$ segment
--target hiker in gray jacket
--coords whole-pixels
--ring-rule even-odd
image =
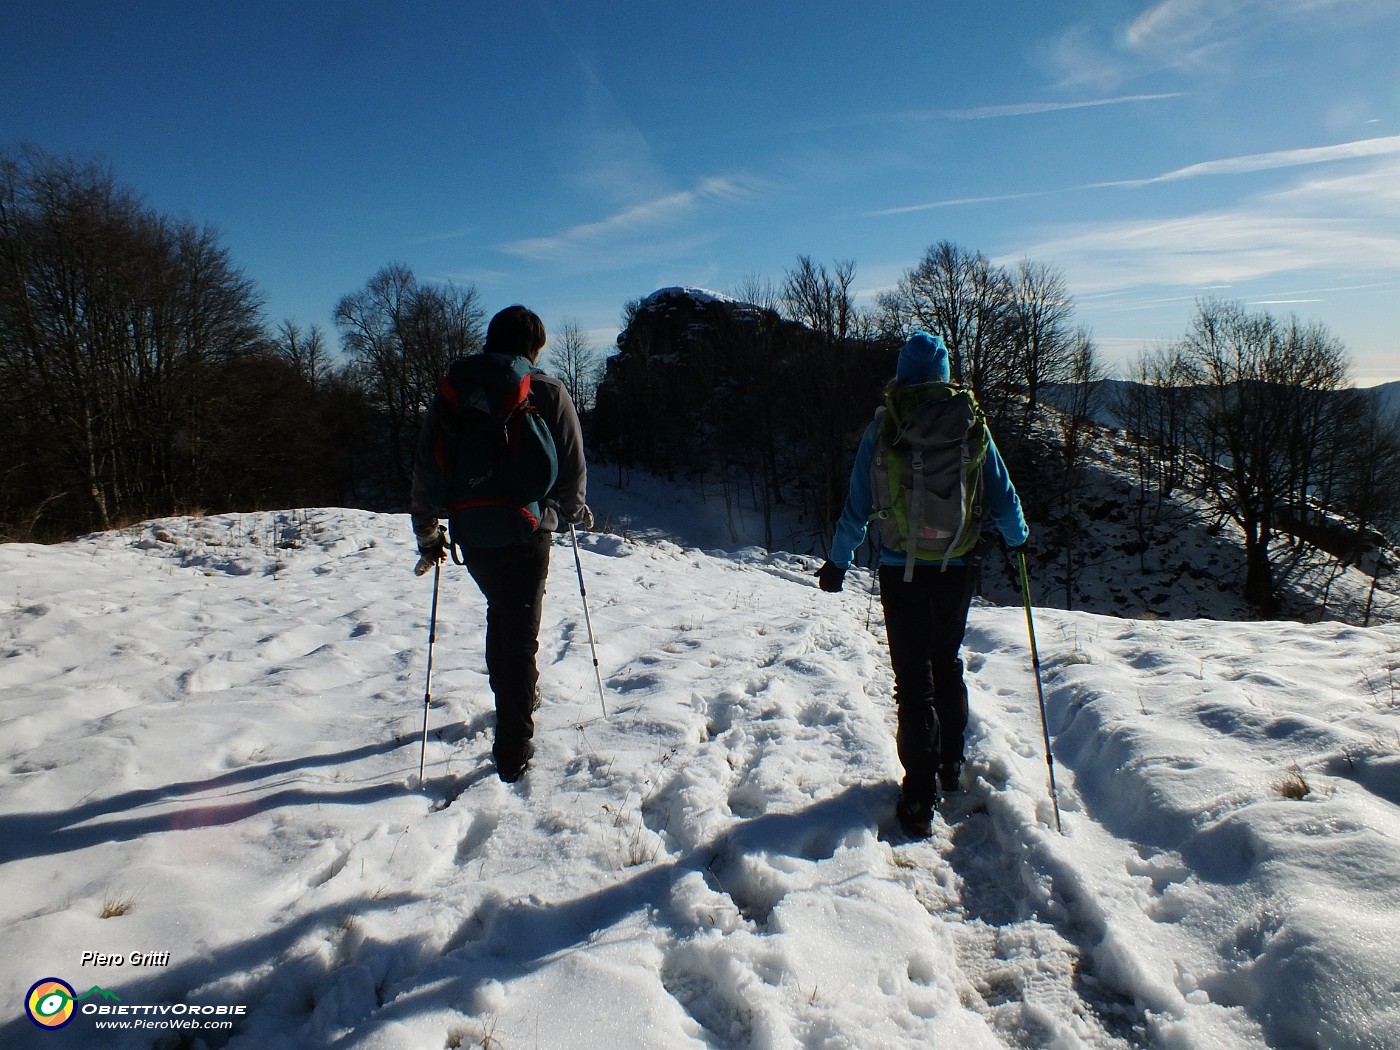
[[[485,657],[497,715],[493,754],[500,779],[512,783],[522,777],[533,754],[533,713],[538,702],[536,657],[552,532],[572,524],[591,529],[594,519],[585,501],[587,473],[581,429],[575,406],[561,381],[531,367],[528,377],[531,404],[553,438],[558,474],[537,518],[527,514],[521,539],[501,545],[474,546],[470,537],[452,533],[467,569],[487,601]],[[447,560],[449,548],[427,485],[442,406],[436,398],[425,417],[415,461],[411,514],[422,570]],[[533,367],[546,343],[545,327],[537,314],[517,304],[500,311],[489,322],[483,354],[525,358]]]
[[[964,735],[968,719],[968,698],[959,656],[972,596],[978,583],[976,538],[982,521],[969,520],[969,550],[957,555],[924,554],[897,531],[890,507],[877,507],[877,490],[890,488],[891,478],[878,476],[884,460],[884,409],[864,432],[851,474],[847,499],[826,560],[818,574],[820,588],[831,593],[838,591],[874,516],[884,519],[878,579],[893,670],[898,720],[897,748],[904,775],[896,813],[906,832],[917,837],[929,835],[940,782],[947,793],[958,789],[964,755]],[[1022,547],[1030,535],[1018,496],[1000,454],[969,394],[951,386],[947,349],[941,337],[919,332],[908,339],[900,351],[895,378],[887,389],[887,405],[924,392],[933,400],[957,397],[972,405],[976,421],[967,431],[979,450],[985,448],[980,468],[981,503],[1010,548]]]

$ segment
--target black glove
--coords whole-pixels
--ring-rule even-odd
[[[419,559],[414,569],[415,576],[422,576],[447,559],[448,554],[446,529],[439,524],[433,532],[420,534],[416,537],[418,545]]]
[[[820,589],[825,592],[834,593],[841,591],[847,570],[837,566],[828,559],[818,571],[817,575]]]
[[[1008,554],[1013,555],[1023,554],[1026,551],[1029,540],[1029,533],[1027,533],[1027,537],[1018,544],[1005,543]]]

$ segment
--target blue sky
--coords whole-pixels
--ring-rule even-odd
[[[553,326],[572,319],[604,345],[615,334],[623,303],[673,283],[729,291],[749,274],[779,280],[800,255],[853,262],[862,299],[888,287],[942,239],[1010,265],[1025,256],[1059,267],[1106,360],[1117,363],[1187,330],[1197,296],[1216,296],[1325,323],[1351,350],[1357,382],[1400,380],[1400,5],[1393,0],[1031,0],[1006,2],[549,0],[454,2],[122,0],[0,2],[0,146],[28,141],[58,155],[103,159],[156,210],[210,224],[265,298],[268,318],[332,328],[333,304],[390,261],[409,264],[420,278],[475,284],[488,311],[523,301]]]

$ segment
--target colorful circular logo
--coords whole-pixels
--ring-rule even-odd
[[[31,987],[26,997],[26,1013],[35,1024],[47,1029],[57,1029],[66,1025],[73,1019],[75,993],[71,985],[60,979],[51,977],[40,980]]]

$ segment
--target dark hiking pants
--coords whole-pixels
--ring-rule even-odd
[[[916,566],[912,582],[903,582],[904,566],[880,566],[878,577],[894,677],[898,722],[896,746],[905,774],[904,791],[909,797],[929,800],[936,799],[935,774],[940,763],[959,762],[963,759],[963,738],[968,719],[968,701],[960,655],[971,599],[977,583],[977,569],[969,566]]]
[[[534,730],[533,712],[536,704],[538,635],[549,562],[551,533],[539,532],[524,543],[494,548],[476,548],[463,550],[467,568],[487,601],[485,657],[496,710],[496,732],[493,750],[498,766],[508,767],[524,761]]]

